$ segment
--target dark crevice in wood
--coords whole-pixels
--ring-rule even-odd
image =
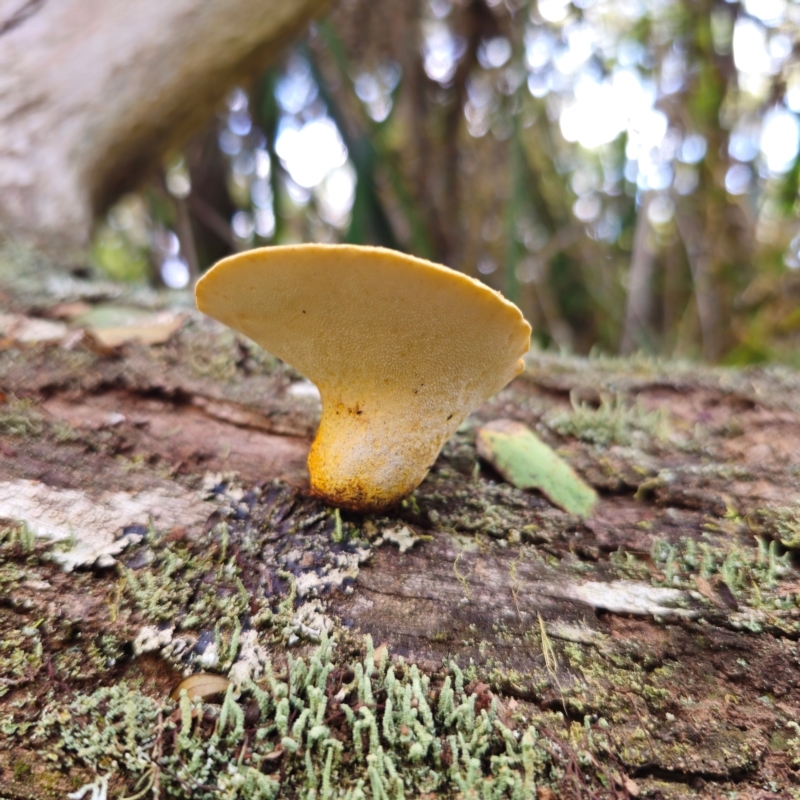
[[[717,783],[740,783],[748,778],[755,770],[734,770],[724,773],[717,773],[702,771],[689,771],[667,770],[652,764],[630,768],[631,776],[637,778],[650,778],[674,784],[682,784],[691,786],[700,782]]]

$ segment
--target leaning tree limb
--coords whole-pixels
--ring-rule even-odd
[[[141,0],[135,4],[114,0],[102,3],[80,0],[52,3],[45,0],[0,0],[0,235],[20,234],[41,244],[73,252],[87,242],[93,216],[135,183],[150,165],[201,125],[232,84],[267,64],[314,15],[326,7],[328,0],[301,0],[297,2],[230,0],[206,3],[195,0]]]

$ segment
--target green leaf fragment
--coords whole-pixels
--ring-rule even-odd
[[[478,454],[495,468],[506,481],[519,489],[537,489],[553,503],[569,513],[585,518],[591,515],[597,500],[596,493],[569,465],[522,423],[501,419],[489,423],[478,431],[477,440]]]

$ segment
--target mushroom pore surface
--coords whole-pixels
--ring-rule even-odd
[[[422,481],[444,443],[471,410],[504,386],[524,368],[520,357],[529,349],[530,327],[517,307],[481,283],[445,267],[386,249],[341,245],[294,245],[251,250],[222,260],[199,280],[196,290],[198,309],[244,334],[316,383],[322,398],[322,418],[308,460],[312,492],[333,505],[363,511],[381,509],[405,497]]]

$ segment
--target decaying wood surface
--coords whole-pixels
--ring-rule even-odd
[[[304,461],[319,409],[312,390],[296,373],[176,300],[33,270],[7,255],[0,267],[0,517],[6,524],[0,579],[0,797],[57,798],[97,778],[88,762],[55,763],[42,755],[54,740],[30,738],[42,710],[125,680],[161,703],[185,673],[223,670],[222,661],[203,660],[202,642],[212,624],[192,605],[195,623],[172,629],[207,583],[187,577],[194,544],[235,557],[242,590],[223,585],[218,591],[249,596],[247,620],[263,618],[262,597],[275,604],[294,584],[290,630],[277,637],[252,622],[274,665],[310,652],[325,626],[357,656],[363,635],[437,681],[452,661],[462,667],[479,702],[497,701],[510,730],[536,724],[552,760],[549,782],[539,780],[537,797],[797,797],[800,790],[800,707],[797,639],[800,632],[800,582],[794,559],[800,540],[800,374],[784,369],[731,371],[639,360],[572,359],[533,354],[523,375],[475,413],[445,448],[428,478],[403,507],[382,516],[337,515],[307,496]],[[498,417],[523,421],[563,455],[602,495],[597,512],[586,522],[570,517],[536,494],[509,487],[475,456],[475,427]],[[111,796],[134,795],[135,787],[106,763]],[[185,548],[165,583],[157,573],[171,545]],[[112,334],[156,339],[109,345],[108,319],[127,322]],[[151,602],[141,593],[147,575],[167,591]],[[142,538],[148,527],[162,538]],[[38,657],[25,643],[36,639]]]
[[[143,174],[205,122],[235,81],[246,79],[270,62],[326,4],[325,0],[272,1],[220,0],[209,4],[195,0],[141,0],[134,4],[121,0],[50,2],[38,0],[0,0],[0,231],[34,238],[67,258],[88,242],[93,216],[142,179]]]

